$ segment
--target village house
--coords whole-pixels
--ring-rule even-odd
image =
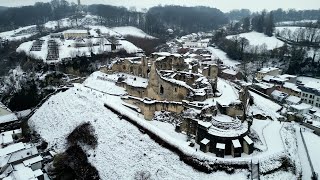
[[[309,110],[313,109],[312,108],[312,106],[308,104],[302,103],[300,104],[294,105],[290,105],[290,106],[289,110],[294,113],[298,116],[303,117],[303,115],[309,113]]]
[[[87,38],[89,34],[88,35],[88,30],[80,29],[70,29],[63,32],[64,39],[70,39],[83,38]]]
[[[8,108],[0,102],[0,129],[1,129],[5,130],[9,128],[10,129],[17,127],[19,127],[20,123],[16,115]]]
[[[280,75],[282,71],[281,70],[281,69],[274,67],[270,67],[268,68],[263,68],[259,71],[256,74],[256,79],[260,81],[266,76],[268,75],[271,76],[276,76]]]
[[[290,96],[285,99],[285,100],[288,105],[294,105],[302,103],[301,102],[301,98],[300,98],[296,96]]]
[[[276,100],[277,102],[282,103],[289,95],[283,92],[278,90],[274,90],[271,94],[272,99]]]
[[[242,79],[242,75],[241,73],[231,69],[223,69],[225,70],[221,70],[220,74],[218,75],[222,78],[233,81],[236,80],[240,80]]]
[[[320,85],[319,83],[315,83],[311,82],[303,85],[299,85],[299,89],[301,90],[301,98],[303,102],[311,105],[316,107],[320,107]]]
[[[258,82],[260,83],[254,83],[252,86],[259,91],[267,95],[271,96],[271,94],[277,87],[272,84],[267,83],[263,82]]]
[[[18,143],[10,144],[10,145],[0,148],[0,162],[1,167],[0,175],[0,179],[15,179],[19,180],[28,179],[44,179],[44,174],[41,169],[43,160],[38,151],[36,147],[32,145],[20,142]]]
[[[301,89],[299,89],[297,85],[293,83],[289,82],[285,82],[282,86],[277,87],[278,90],[293,96],[300,97]]]

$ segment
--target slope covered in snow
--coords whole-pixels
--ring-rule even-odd
[[[154,37],[149,35],[140,29],[132,26],[121,26],[123,27],[118,27],[110,28],[114,31],[118,33],[123,35],[124,36],[133,36],[137,37],[142,38],[154,39]]]
[[[91,122],[98,137],[98,147],[94,150],[89,151],[90,155],[89,160],[97,169],[102,179],[133,179],[135,173],[139,171],[149,171],[154,179],[223,179],[227,178],[234,179],[247,179],[247,172],[236,172],[235,174],[229,175],[223,172],[218,172],[210,174],[199,172],[182,162],[177,155],[159,145],[149,138],[146,134],[142,134],[136,127],[124,120],[120,120],[118,116],[113,113],[103,106],[103,100],[108,100],[105,96],[97,92],[79,85],[71,89],[51,97],[31,118],[29,122],[30,126],[35,129],[49,144],[49,146],[54,146],[56,150],[62,151],[65,147],[66,143],[65,138],[75,127],[83,122]]]
[[[267,49],[270,50],[277,48],[278,48],[284,45],[284,43],[276,38],[277,37],[271,36],[273,37],[269,37],[262,33],[257,33],[259,32],[251,31],[253,32],[246,33],[242,33],[238,35],[233,35],[225,37],[229,39],[230,39],[236,36],[242,37],[248,39],[250,43],[250,45],[259,46],[265,44],[267,45]]]
[[[213,60],[217,58],[221,60],[223,63],[225,65],[234,69],[236,69],[236,66],[240,64],[240,62],[230,59],[225,52],[217,48],[211,47],[206,48],[212,53],[212,58]]]

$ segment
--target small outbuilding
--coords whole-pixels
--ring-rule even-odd
[[[201,139],[200,146],[200,150],[206,153],[209,152],[210,144],[210,140],[209,140],[205,138],[202,140]]]
[[[239,140],[237,139],[233,140],[232,139],[231,153],[233,157],[241,157],[242,147]]]
[[[253,153],[253,149],[254,149],[253,145],[254,145],[253,141],[247,136],[246,136],[242,139],[244,139],[243,144],[243,149],[244,153],[249,154]]]
[[[216,156],[219,157],[224,158],[225,154],[225,144],[221,143],[217,143],[216,146]]]

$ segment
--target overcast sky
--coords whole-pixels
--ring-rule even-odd
[[[253,11],[259,11],[263,9],[271,10],[280,8],[287,9],[293,8],[298,9],[320,9],[320,0],[81,0],[82,4],[106,4],[118,6],[123,6],[128,7],[135,6],[139,9],[143,8],[147,8],[161,4],[162,5],[170,4],[191,6],[202,5],[206,6],[215,7],[225,12],[235,9],[247,8]],[[40,1],[44,2],[48,2],[51,0],[0,0],[0,6],[11,6],[33,5],[35,2]],[[78,0],[67,0],[70,2],[75,2]]]

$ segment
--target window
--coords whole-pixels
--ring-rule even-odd
[[[160,94],[161,96],[164,92],[164,89],[162,85],[160,87]]]
[[[175,92],[177,92],[177,88],[175,86]]]

